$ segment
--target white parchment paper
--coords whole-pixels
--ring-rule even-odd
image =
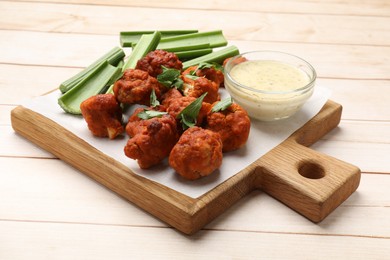
[[[92,136],[87,127],[86,123],[82,117],[66,114],[57,103],[60,92],[56,91],[47,95],[35,98],[24,103],[23,106],[32,110],[54,121],[87,142],[107,155],[127,166],[135,173],[164,185],[191,197],[196,198],[209,191],[235,174],[246,167],[276,146],[282,142],[319,112],[330,96],[330,90],[322,87],[316,86],[314,93],[308,101],[299,112],[289,119],[272,122],[263,122],[252,120],[251,130],[247,144],[242,149],[224,154],[223,163],[219,170],[211,175],[196,181],[189,181],[182,178],[171,169],[166,160],[160,165],[147,170],[140,169],[135,161],[125,156],[123,150],[128,139],[127,135],[110,141],[108,138],[99,138]],[[226,96],[228,94],[222,89],[221,97]]]

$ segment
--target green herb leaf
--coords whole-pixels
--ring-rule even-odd
[[[184,76],[190,79],[195,80],[199,78],[199,77],[195,75],[191,75],[191,73],[189,74],[187,74]]]
[[[217,70],[222,71],[220,72],[224,72],[224,67],[222,66],[223,65],[215,62],[210,63],[214,65],[212,66]]]
[[[207,69],[205,68],[211,68],[215,66],[211,63],[206,62],[202,62],[198,65],[197,70]]]
[[[182,81],[180,78],[180,74],[181,74],[180,70],[169,68],[162,66],[163,72],[157,76],[157,80],[163,85],[166,87],[174,87],[178,89],[181,89],[182,85]]]
[[[172,83],[172,87],[177,88],[175,89],[181,90],[183,89],[183,85],[184,83],[182,79],[181,78],[177,78],[179,79],[175,80],[173,84]]]
[[[159,105],[160,105],[160,103],[156,96],[154,88],[153,88],[151,93],[150,96],[150,106],[155,107]]]
[[[168,113],[166,112],[157,111],[153,110],[144,110],[136,115],[138,116],[138,117],[145,120],[157,117],[161,117],[166,114]]]
[[[196,75],[198,74],[196,74],[198,70],[200,70],[208,68],[216,68],[216,64],[215,66],[214,63],[202,62],[197,66],[196,70],[191,70],[189,74],[188,74],[185,76],[191,79],[195,80],[200,77],[198,76]]]
[[[229,98],[226,98],[220,101],[214,105],[211,111],[212,112],[217,112],[226,110],[226,109],[232,105],[233,101],[231,97],[227,97]]]
[[[207,94],[207,92],[201,96],[191,103],[178,114],[177,117],[181,121],[183,129],[184,130],[185,130],[196,125],[196,120],[202,105],[202,103],[204,98]]]
[[[184,130],[188,128],[193,127],[196,125],[196,117],[194,121],[193,118],[189,116],[182,114],[181,116],[181,120],[182,126]]]

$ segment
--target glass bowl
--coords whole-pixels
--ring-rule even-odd
[[[235,102],[244,108],[252,118],[264,121],[273,121],[287,118],[295,114],[311,96],[314,90],[316,75],[315,69],[306,61],[296,56],[287,53],[271,51],[253,51],[238,55],[230,59],[226,64],[224,69],[225,87]]]

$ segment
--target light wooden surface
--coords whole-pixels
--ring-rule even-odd
[[[364,1],[357,0],[305,1],[301,0],[251,1],[177,1],[41,0],[37,1],[0,1],[0,259],[127,259],[131,258],[180,259],[218,258],[223,259],[388,259],[390,254],[390,93],[390,3],[386,0]],[[361,183],[356,193],[319,224],[315,224],[264,193],[257,191],[250,194],[192,237],[185,236],[121,198],[52,155],[15,134],[10,125],[10,111],[25,100],[49,91],[108,49],[118,44],[119,30],[193,28],[203,30],[222,29],[229,40],[243,50],[268,49],[291,52],[304,57],[316,67],[319,77],[319,83],[333,90],[332,100],[342,104],[344,109],[340,126],[311,147],[316,150],[359,166],[362,171]]]

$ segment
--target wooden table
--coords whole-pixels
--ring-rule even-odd
[[[75,0],[69,1],[51,0],[0,1],[0,208],[0,259],[184,259],[217,259],[389,259],[390,254],[390,4],[388,0],[305,1],[301,0],[249,1],[165,1]],[[119,44],[118,31],[142,29],[198,29],[202,31],[222,29],[229,42],[238,46],[243,50],[268,49],[289,52],[304,57],[317,69],[318,83],[333,90],[332,100],[342,104],[344,109],[340,125],[311,148],[356,165],[362,169],[361,183],[356,193],[319,224],[313,223],[261,191],[253,192],[195,235],[186,236],[121,198],[57,158],[14,133],[10,121],[10,111],[26,100],[50,91],[106,51]]]

